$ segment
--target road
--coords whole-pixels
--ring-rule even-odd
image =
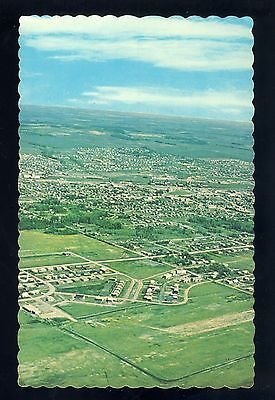
[[[204,250],[198,250],[190,252],[187,252],[192,255],[195,254],[209,253],[221,251],[230,250],[237,250],[244,249],[253,248],[253,245],[244,245],[240,246],[233,246],[229,247],[215,248]]]
[[[138,282],[138,286],[136,290],[132,300],[133,302],[137,300],[139,294],[143,286],[143,284],[141,280],[136,281]]]
[[[53,252],[51,253],[46,253],[30,254],[24,255],[20,254],[20,258],[31,258],[47,256],[52,256],[63,255],[64,252]],[[21,252],[23,251],[25,252],[30,251],[34,251],[32,250],[21,250]]]
[[[161,255],[145,255],[138,257],[125,258],[113,259],[101,260],[97,262],[106,263],[118,262],[125,261],[136,261],[146,259],[158,259],[167,257],[166,253]]]

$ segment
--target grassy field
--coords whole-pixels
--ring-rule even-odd
[[[116,310],[112,307],[77,305],[67,305],[62,308],[75,316],[89,315],[94,322],[99,324],[96,328],[84,322],[70,325],[74,330],[128,359],[158,376],[164,378],[171,379],[190,374],[205,368],[253,353],[253,340],[254,328],[252,322],[246,322],[188,336],[170,333],[169,328],[190,322],[195,322],[199,324],[211,318],[224,317],[233,313],[241,313],[252,308],[253,299],[232,289],[212,283],[206,283],[191,289],[191,301],[185,305],[173,306],[163,306],[125,307]],[[213,370],[202,374],[204,380],[200,379],[201,373],[169,385],[189,386],[193,384],[219,387],[225,385],[232,387],[241,386],[251,386],[253,378],[253,359],[248,359],[217,369],[217,376]]]
[[[111,325],[93,327],[85,323],[78,323],[74,330],[102,345],[119,355],[126,358],[160,378],[169,379],[176,379],[186,375],[197,371],[253,352],[252,340],[253,332],[253,327],[252,323],[246,323],[216,330],[211,332],[198,334],[188,337],[178,334],[168,334],[159,330],[138,323],[133,319],[127,321],[127,325],[115,319]],[[109,317],[104,317],[101,321],[108,321]],[[230,385],[231,381],[226,383]]]
[[[70,285],[60,286],[58,287],[58,291],[70,293],[79,293],[85,295],[85,294],[90,295],[96,295],[100,292],[103,296],[108,295],[110,288],[112,288],[116,285],[113,283],[108,283],[104,282],[100,281],[102,282],[91,282],[88,284],[82,284],[78,283],[78,285]]]
[[[21,326],[19,334],[19,384],[22,386],[45,386],[49,387],[62,386],[69,386],[73,385],[77,387],[86,386],[106,387],[110,385],[114,387],[131,386],[152,386],[156,383],[153,379],[141,373],[137,370],[123,363],[107,353],[85,343],[77,340],[64,333],[57,328],[46,324],[24,314],[20,312],[20,322]]]
[[[224,255],[214,254],[216,253],[211,254],[211,259],[214,259],[216,262],[221,263],[227,263],[230,268],[236,268],[242,270],[246,269],[250,271],[254,271],[254,267],[253,252],[251,251],[245,251],[237,254]]]
[[[171,379],[177,378],[226,361],[253,353],[253,339],[254,330],[252,321],[233,325],[217,327],[210,331],[202,331],[190,336],[178,332],[173,334],[169,329],[190,322],[203,323],[211,318],[219,317],[225,318],[233,313],[241,313],[252,308],[252,298],[245,295],[241,298],[235,290],[210,283],[197,286],[191,289],[191,302],[181,306],[159,306],[131,307],[115,310],[109,307],[104,313],[105,307],[83,307],[80,312],[89,316],[98,325],[94,327],[83,320],[76,324],[70,323],[72,329],[97,343],[122,356],[162,378]],[[229,371],[228,375],[224,371],[216,383],[214,371],[209,374],[212,380],[208,380],[208,385],[248,386],[252,384],[253,369],[248,361],[242,361],[243,376],[239,377],[239,368],[227,367]],[[75,315],[80,313],[79,309],[74,310],[69,306],[65,306],[64,309]],[[187,379],[170,385],[186,385]],[[204,373],[205,380],[209,373]],[[192,380],[195,382],[195,375]]]
[[[101,296],[108,296],[116,286],[116,282],[112,281],[105,279],[106,280],[95,281],[91,281],[87,283],[81,283],[79,282],[70,284],[60,285],[57,288],[58,291],[70,293],[76,293],[86,295],[84,294],[91,295],[97,295],[100,293]],[[124,286],[121,293],[122,298],[129,287],[130,281],[124,278]]]
[[[125,310],[129,308],[133,309],[140,309],[139,312],[143,312],[141,311],[149,305],[145,304],[134,304],[130,302],[126,302],[125,304],[118,306],[112,306],[88,304],[72,302],[70,302],[64,305],[60,306],[60,308],[76,318],[82,318],[87,316],[92,317],[96,317],[100,315],[111,314],[116,314],[125,313]]]
[[[226,386],[232,388],[241,387],[245,387],[247,388],[253,386],[254,372],[254,360],[253,356],[239,361],[235,363],[221,368],[217,368],[210,372],[198,374],[183,380],[181,385],[184,387],[210,387],[217,388]]]
[[[105,265],[119,272],[126,274],[131,277],[140,279],[149,277],[149,276],[160,273],[165,272],[171,269],[171,267],[162,264],[149,259],[144,260],[130,261],[122,261],[107,263]]]
[[[123,257],[128,257],[135,256],[135,254],[123,250],[123,249],[103,243],[95,239],[78,234],[68,235],[60,235],[48,234],[37,231],[21,231],[19,239],[19,243],[21,250],[22,256],[34,254],[61,252],[66,251],[70,251],[91,259],[92,260],[96,260],[115,259]]]
[[[58,265],[63,264],[76,263],[80,263],[84,260],[83,259],[77,256],[54,255],[47,255],[37,256],[32,255],[28,256],[22,256],[20,257],[19,266],[21,268],[28,268],[42,266]]]
[[[94,315],[98,313],[111,311],[115,311],[119,308],[115,306],[96,305],[73,302],[70,302],[70,303],[60,306],[60,308],[76,318],[77,318],[90,315]]]

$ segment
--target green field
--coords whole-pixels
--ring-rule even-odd
[[[254,271],[254,267],[253,252],[251,251],[244,251],[236,254],[224,255],[214,254],[216,253],[210,254],[208,255],[217,262],[220,263],[227,263],[229,268],[236,268],[242,270],[246,269],[250,271]]]
[[[60,255],[54,255],[51,254],[47,255],[41,255],[37,256],[33,255],[27,256],[23,256],[21,255],[19,263],[19,267],[22,268],[28,268],[42,266],[58,265],[63,264],[76,263],[80,263],[84,261],[83,259],[77,256],[73,256],[69,255],[70,256]]]
[[[105,327],[100,325],[95,328],[85,323],[79,323],[72,329],[88,338],[92,338],[97,343],[109,349],[119,355],[129,359],[137,365],[153,373],[160,378],[169,379],[173,380],[194,372],[205,368],[209,366],[224,362],[253,352],[252,340],[253,332],[253,327],[252,323],[247,323],[222,329],[218,329],[212,332],[199,334],[188,337],[181,335],[169,334],[165,331],[161,331],[139,323],[133,318],[127,321],[127,325],[121,321],[121,317],[112,321],[111,325],[107,323],[110,317],[104,317],[100,320],[107,322]]]
[[[125,261],[116,261],[118,262],[105,263],[106,266],[117,271],[125,274],[133,278],[140,278],[138,279],[146,278],[150,276],[171,270],[172,267],[147,259],[148,260]]]
[[[249,358],[237,361],[237,362],[230,365],[215,369],[211,372],[203,373],[192,376],[188,378],[183,381],[184,384],[183,387],[197,387],[201,388],[205,387],[220,388],[225,386],[230,388],[243,387],[249,388],[253,385],[254,377],[254,359],[252,355]]]
[[[33,254],[61,252],[70,251],[93,260],[118,259],[116,258],[131,257],[136,255],[122,249],[79,234],[69,235],[60,235],[48,234],[37,231],[21,231],[19,239],[19,243],[23,257],[25,255]]]
[[[148,304],[140,304],[138,303],[134,304],[130,302],[126,302],[122,305],[116,306],[104,305],[98,304],[98,305],[73,302],[68,302],[67,304],[59,306],[60,308],[76,318],[77,319],[79,318],[90,317],[92,318],[100,315],[111,314],[119,314],[123,312],[125,313],[125,309],[131,308],[132,310],[137,309],[141,309],[138,311],[142,312],[144,308],[148,307]]]
[[[196,334],[189,337],[179,334],[170,333],[167,329],[189,322],[199,323],[210,318],[223,317],[234,312],[238,313],[252,308],[252,300],[247,296],[240,298],[235,298],[236,292],[231,289],[213,284],[203,284],[192,289],[191,297],[192,301],[186,305],[172,306],[148,306],[140,308],[128,308],[112,313],[100,314],[94,308],[95,315],[93,320],[101,325],[96,328],[84,322],[75,325],[71,324],[72,328],[86,337],[91,338],[97,343],[103,345],[143,367],[163,378],[173,379],[189,373],[253,352],[253,324],[250,322],[218,329],[211,332]],[[245,375],[243,384],[251,383],[251,379]],[[234,382],[226,382],[234,386]]]
[[[101,296],[108,296],[110,292],[114,289],[116,285],[115,282],[113,282],[109,280],[102,280],[98,281],[99,280],[86,283],[77,283],[61,285],[57,286],[57,290],[61,292],[73,293],[92,295],[98,295],[100,292]],[[127,289],[129,285],[129,281],[125,279],[125,287],[124,285],[125,290]],[[122,290],[122,294],[123,296],[123,292]]]
[[[153,386],[156,381],[95,347],[89,346],[85,343],[78,341],[61,331],[57,328],[41,322],[31,317],[20,311],[19,318],[21,326],[19,333],[19,345],[20,349],[18,357],[19,361],[19,384],[22,386],[30,386],[34,387],[43,386],[51,387],[60,386],[71,386],[72,384],[76,387],[87,386],[105,387],[110,385],[114,387],[145,385],[143,386]]]
[[[113,311],[117,312],[117,310],[121,308],[120,307],[112,306],[88,304],[73,302],[69,302],[66,304],[58,307],[60,307],[60,308],[76,318],[80,318],[86,316],[92,316],[97,314],[97,313]]]

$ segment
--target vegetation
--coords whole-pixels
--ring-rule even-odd
[[[80,255],[87,258],[91,257],[96,260],[116,259],[117,258],[135,256],[131,252],[127,252],[120,248],[105,244],[95,239],[86,237],[78,234],[70,235],[60,235],[46,234],[39,231],[33,231],[21,231],[19,239],[19,243],[22,254],[49,253],[69,251],[76,252]],[[83,262],[85,262],[84,258]]]

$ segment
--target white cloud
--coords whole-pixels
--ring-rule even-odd
[[[88,18],[81,16],[75,18],[68,16],[60,17],[56,16],[50,18],[28,17],[20,17],[20,31],[22,35],[24,44],[35,49],[52,52],[52,57],[64,61],[86,60],[91,61],[103,61],[115,59],[133,60],[150,63],[158,67],[171,68],[181,70],[219,70],[248,69],[252,67],[253,57],[251,49],[251,43],[252,35],[250,29],[242,25],[229,23],[225,23],[223,20],[170,18],[150,17],[139,19],[135,17],[127,16],[118,18],[110,16],[104,17],[93,16]]]
[[[251,39],[251,32],[246,26],[239,24],[237,17],[235,23],[225,23],[223,19],[211,18],[198,18],[191,17],[187,19],[178,17],[166,18],[155,16],[151,16],[140,18],[129,16],[115,17],[110,15],[105,17],[95,16],[86,17],[81,15],[76,17],[66,16],[41,17],[33,16],[24,16],[20,18],[20,33],[27,35],[56,34],[89,34],[94,36],[109,37],[114,35],[122,37],[136,36],[151,37],[192,37],[225,38],[229,39],[236,38]]]
[[[83,92],[82,96],[87,99],[87,104],[100,104],[102,101],[104,104],[121,103],[129,104],[156,105],[162,107],[168,107],[217,108],[222,107],[223,111],[227,109],[230,112],[237,109],[247,109],[252,108],[252,94],[242,91],[233,90],[229,92],[210,90],[190,93],[176,89],[171,89],[140,87],[102,86],[98,86],[96,89],[90,92]]]
[[[58,55],[52,56],[63,61],[88,60],[89,61],[103,61],[115,59],[123,59],[147,62],[159,67],[163,67],[184,70],[188,69],[201,70],[218,70],[241,69],[247,69],[251,68],[253,61],[253,55],[250,46],[237,43],[193,39],[195,40],[188,40],[167,39],[159,40],[146,40],[142,41],[133,39],[120,41],[106,40],[102,41],[77,37],[61,37],[43,36],[35,38],[26,39],[26,45],[40,50],[58,52]]]

